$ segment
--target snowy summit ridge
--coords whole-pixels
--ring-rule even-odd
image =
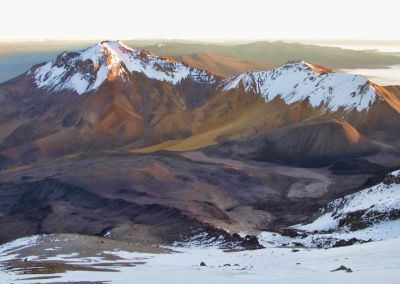
[[[149,78],[177,84],[186,78],[198,83],[210,85],[217,82],[217,78],[212,74],[206,71],[198,69],[172,59],[156,55],[144,50],[136,50],[127,46],[120,41],[105,41],[82,50],[70,52],[64,52],[57,56],[55,62],[49,62],[32,68],[28,73],[32,77],[39,88],[52,92],[67,90],[74,91],[80,95],[97,90],[105,81],[119,78],[124,81],[129,80],[129,74],[136,72],[144,74]],[[245,91],[261,95],[266,101],[270,101],[279,96],[288,104],[308,100],[313,107],[322,107],[323,111],[336,111],[340,108],[361,111],[368,109],[371,104],[377,100],[377,92],[371,83],[363,76],[341,73],[335,73],[328,69],[301,61],[288,63],[270,71],[247,72],[222,81],[223,92],[243,86]]]
[[[367,109],[377,98],[376,90],[369,83],[368,79],[362,76],[343,73],[335,73],[330,70],[302,61],[288,63],[270,71],[248,72],[238,75],[223,82],[223,90],[226,91],[239,88],[242,84],[245,91],[256,93],[264,97],[266,101],[270,101],[279,96],[288,104],[302,101],[308,99],[311,105],[315,107],[323,105],[324,110],[337,111],[341,106],[346,110],[356,109],[360,111]]]
[[[64,52],[57,56],[55,62],[48,62],[38,67],[32,68],[27,75],[32,75],[38,87],[44,89],[54,92],[65,90],[69,90],[74,91],[81,95],[96,90],[107,80],[111,80],[118,77],[126,81],[128,73],[137,72],[142,73],[150,78],[162,81],[166,81],[176,84],[187,78],[199,83],[210,84],[215,83],[215,77],[206,71],[195,68],[168,58],[155,55],[147,51],[131,49],[120,41],[104,41],[85,49],[74,52]]]

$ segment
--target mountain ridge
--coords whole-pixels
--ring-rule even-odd
[[[64,52],[58,55],[54,63],[50,62],[35,67],[27,73],[33,77],[38,87],[47,89],[50,91],[61,91],[67,89],[74,91],[81,95],[90,92],[97,90],[104,81],[108,80],[112,80],[117,77],[123,80],[129,80],[127,74],[135,72],[145,73],[147,77],[176,84],[188,77],[196,82],[213,84],[215,81],[214,75],[205,71],[191,67],[167,57],[157,56],[145,50],[135,50],[125,45],[120,41],[104,41],[88,48],[74,52]]]
[[[309,98],[310,102],[313,106],[318,106],[322,104],[328,109],[335,111],[342,106],[347,110],[355,108],[360,111],[366,108],[376,100],[376,92],[365,77],[334,72],[329,69],[302,61],[297,62],[288,63],[270,71],[250,72],[245,73],[224,81],[225,85],[223,89],[225,91],[238,88],[241,83],[245,90],[256,93],[264,97],[266,101],[273,100],[276,96],[280,96],[289,104]],[[350,92],[347,98],[343,96],[345,91]],[[292,87],[286,86],[292,83]]]
[[[290,62],[270,71],[248,72],[227,79],[223,79],[210,73],[173,60],[144,51],[131,49],[119,41],[104,41],[81,51],[61,53],[54,62],[36,66],[30,71],[0,86],[0,101],[4,102],[0,116],[0,125],[5,130],[0,136],[2,140],[0,147],[3,155],[14,161],[22,160],[26,163],[42,158],[53,158],[67,153],[111,149],[118,147],[131,150],[144,149],[184,151],[202,148],[232,140],[243,139],[268,132],[285,126],[320,119],[343,119],[363,135],[389,127],[395,128],[396,115],[400,110],[400,100],[391,91],[370,82],[365,77],[334,72],[327,68],[302,61]]]

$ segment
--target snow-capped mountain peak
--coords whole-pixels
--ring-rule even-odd
[[[341,106],[346,110],[356,109],[360,111],[367,109],[377,98],[376,90],[365,77],[361,76],[344,73],[335,73],[328,69],[302,61],[288,63],[270,71],[247,72],[226,80],[223,83],[223,91],[239,88],[242,84],[245,91],[256,93],[264,97],[266,101],[270,101],[279,96],[288,104],[302,101],[308,99],[312,106],[322,106],[324,110],[337,111]]]
[[[34,67],[28,73],[34,77],[35,82],[38,87],[54,92],[61,91],[66,89],[76,91],[79,95],[96,89],[107,79],[111,80],[116,77],[122,77],[126,71],[121,64],[122,62],[115,52],[102,43],[99,43],[84,50],[75,52],[64,52],[57,56],[55,62],[48,62],[38,67]]]
[[[127,79],[127,74],[134,72],[142,73],[150,78],[162,81],[166,81],[176,84],[187,78],[199,83],[210,84],[215,83],[216,79],[213,75],[205,71],[188,66],[184,63],[178,62],[172,59],[155,55],[147,51],[133,49],[127,46],[120,41],[104,41],[83,50],[70,52],[64,52],[57,56],[55,62],[49,62],[33,68],[27,73],[33,77],[36,84],[39,88],[46,89],[53,92],[68,90],[74,91],[80,94],[88,93],[97,89],[107,80],[113,80],[116,78]]]

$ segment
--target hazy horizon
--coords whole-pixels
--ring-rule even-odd
[[[111,39],[103,38],[0,38],[0,43],[20,43],[43,42],[86,42],[110,40],[113,41],[117,40],[126,41],[159,41],[172,42],[207,43],[214,44],[218,43],[223,44],[239,44],[265,41],[270,42],[282,41],[290,43],[307,43],[311,44],[334,43],[363,44],[367,44],[382,43],[396,45],[400,44],[400,39],[396,40],[384,39],[362,39],[318,38],[270,38],[248,39],[242,39],[238,38],[234,39],[218,39],[196,38],[144,38],[134,37],[132,38],[109,38]]]
[[[400,35],[397,30],[397,12],[400,6],[397,1],[387,0],[369,4],[365,2],[340,0],[331,5],[321,5],[321,1],[313,0],[298,1],[282,0],[278,2],[250,0],[244,5],[238,5],[232,1],[224,0],[217,1],[205,0],[195,5],[177,0],[170,1],[152,0],[144,2],[117,0],[111,2],[103,0],[95,1],[80,1],[76,0],[64,1],[39,0],[35,1],[21,0],[5,0],[2,6],[3,11],[0,24],[5,27],[0,33],[0,40],[30,40],[51,39],[56,40],[135,39],[167,39],[220,41],[229,40],[243,40],[286,39],[309,40],[314,39],[400,40]]]

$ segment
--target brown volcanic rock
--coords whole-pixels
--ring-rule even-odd
[[[245,91],[244,86],[239,84],[238,88],[231,89],[227,91],[221,91],[223,86],[219,90],[220,92],[209,100],[202,106],[193,111],[194,118],[192,125],[193,135],[185,139],[176,140],[139,150],[145,152],[150,152],[159,150],[188,151],[222,143],[228,141],[245,139],[254,135],[265,134],[272,130],[298,123],[317,120],[323,120],[338,119],[347,122],[357,129],[364,136],[371,137],[375,140],[389,144],[396,147],[399,142],[389,140],[396,137],[399,131],[400,119],[399,110],[400,101],[391,89],[384,88],[367,81],[364,86],[359,86],[360,100],[364,94],[360,89],[373,88],[376,93],[376,99],[370,103],[366,109],[362,110],[340,107],[336,109],[328,109],[322,105],[312,107],[310,103],[313,93],[309,98],[289,104],[278,95],[274,99],[267,101],[262,97],[250,91]],[[316,76],[324,76],[324,74],[333,73],[330,69],[311,64],[306,64]],[[354,98],[355,93],[348,94],[344,91],[342,104],[348,99]],[[327,89],[326,85],[320,88]]]
[[[90,192],[84,188],[55,179],[48,178],[39,180],[8,183],[0,183],[0,195],[6,197],[0,202],[1,208],[0,224],[8,229],[0,233],[0,244],[23,236],[36,234],[59,233],[75,233],[102,236],[110,230],[122,228],[129,224],[140,224],[153,229],[152,233],[159,238],[160,242],[169,243],[191,236],[194,232],[199,233],[208,227],[181,211],[166,205],[156,204],[144,205],[118,198],[109,198]],[[146,242],[146,236],[136,235],[135,242]],[[116,233],[117,238],[124,237]]]
[[[104,42],[78,52],[65,52],[56,57],[55,63],[38,64],[28,72],[0,86],[0,150],[6,158],[17,163],[21,161],[26,152],[35,149],[37,156],[28,158],[29,162],[43,158],[56,157],[71,153],[109,149],[126,145],[141,146],[159,143],[166,140],[191,136],[191,110],[203,104],[215,94],[214,84],[218,82],[219,78],[211,74],[164,57],[158,57],[148,52],[131,50],[120,42]],[[141,67],[158,79],[151,79],[141,72],[131,71]],[[163,80],[164,76],[169,80],[174,80],[174,76],[187,76],[175,83]]]
[[[227,153],[235,153],[248,158],[261,161],[268,161],[280,163],[307,166],[320,166],[327,165],[342,159],[350,159],[375,153],[381,148],[377,145],[364,137],[353,127],[348,123],[341,120],[332,119],[330,120],[314,121],[306,123],[300,123],[277,129],[265,134],[260,134],[246,140],[226,143],[208,150],[209,153],[214,153],[218,154]]]
[[[210,52],[196,52],[198,53],[187,54],[181,55],[178,59],[190,65],[200,69],[207,70],[222,77],[227,77],[239,74],[251,70],[255,71],[271,69],[275,66],[270,64],[253,61],[249,61]]]
[[[0,115],[0,126],[3,130],[0,136],[0,148],[4,151],[6,156],[11,156],[16,162],[22,158],[18,153],[23,153],[20,147],[30,144],[35,148],[39,148],[44,158],[64,154],[91,150],[108,149],[129,144],[140,145],[156,144],[165,140],[186,137],[191,134],[191,116],[190,109],[202,103],[213,94],[214,90],[210,87],[202,89],[198,93],[199,86],[195,83],[186,81],[176,86],[166,82],[150,79],[139,73],[129,74],[129,81],[115,80],[105,82],[95,93],[78,96],[67,91],[55,94],[46,94],[34,88],[32,94],[28,91],[31,87],[26,89],[14,87],[28,80],[24,77],[0,87],[1,101],[6,102]],[[201,94],[197,96],[191,94]]]
[[[326,121],[318,121],[297,125],[289,126],[275,131],[268,135],[268,140],[275,144],[275,149],[280,152],[290,155],[300,155],[304,154],[312,156],[329,156],[338,157],[347,155],[353,152],[364,152],[371,148],[369,144],[364,140],[359,132],[347,122],[339,120],[328,120]]]

